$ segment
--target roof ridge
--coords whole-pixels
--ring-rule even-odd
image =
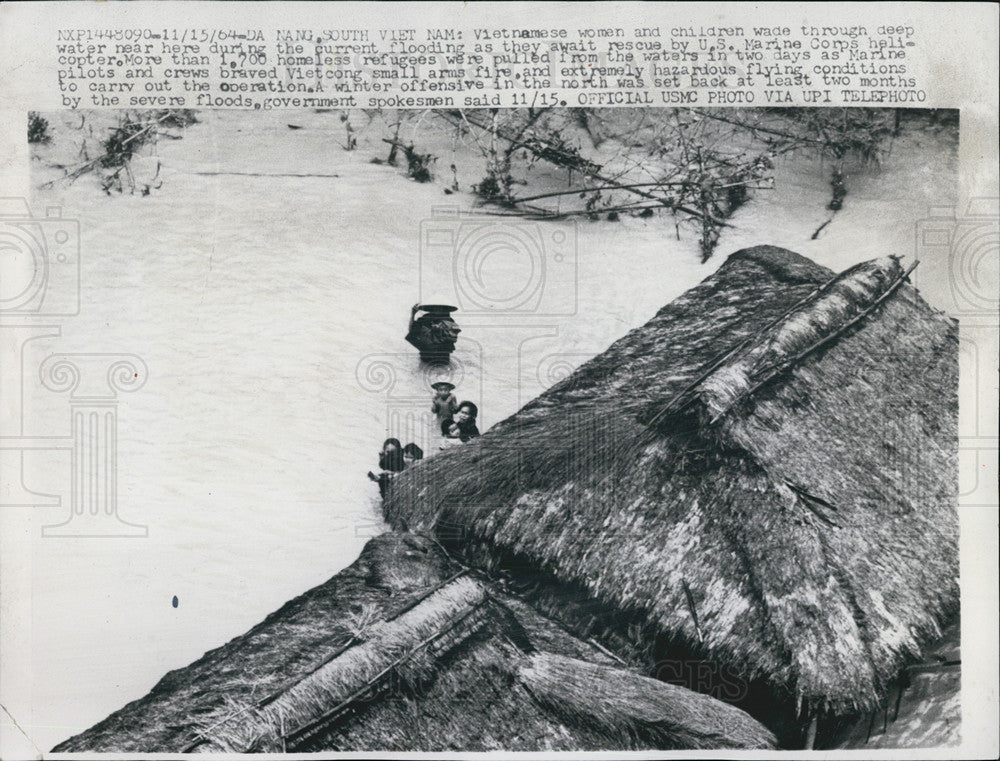
[[[711,360],[702,372],[679,392],[650,420],[649,424],[653,425],[665,416],[675,412],[686,404],[686,397],[705,379],[728,359],[741,350],[755,338],[765,331],[770,329],[786,318],[795,310],[825,290],[839,279],[839,274],[832,277],[790,307],[783,313],[762,328],[747,336],[733,347],[721,353]],[[731,259],[742,251],[732,255]]]
[[[714,358],[702,372],[652,417],[651,425],[696,403],[701,403],[709,413],[709,423],[716,422],[765,385],[795,366],[818,349],[841,337],[852,327],[871,314],[895,292],[920,262],[915,260],[904,272],[897,256],[887,256],[863,262],[828,280],[765,326],[744,339],[739,344]]]
[[[905,272],[901,272],[882,294],[877,297],[872,303],[848,320],[786,360],[775,362],[759,370],[759,380],[731,403],[727,408],[712,418],[713,423],[734,408],[736,404],[744,398],[750,397],[759,389],[778,376],[797,365],[807,356],[823,346],[843,336],[849,329],[872,313],[894,293],[920,262],[916,260]],[[898,259],[890,257],[898,270],[899,268]]]

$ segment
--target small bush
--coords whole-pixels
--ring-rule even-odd
[[[511,190],[513,182],[512,178],[510,174],[499,175],[491,171],[484,178],[481,182],[473,186],[473,191],[485,200],[509,203],[511,198]]]
[[[418,182],[425,183],[433,179],[431,168],[437,158],[431,154],[421,154],[417,152],[412,144],[404,148],[408,167],[406,174]]]
[[[348,114],[342,114],[340,117],[340,121],[345,125],[346,135],[346,142],[343,147],[347,151],[351,151],[355,149],[357,145],[357,140],[354,129],[350,123]]]
[[[101,159],[101,165],[108,168],[124,166],[132,157],[135,152],[148,138],[150,131],[147,125],[133,120],[127,115],[120,124],[102,144],[104,154]]]
[[[834,168],[832,172],[832,177],[830,183],[832,190],[832,198],[827,207],[828,210],[837,211],[841,209],[843,205],[843,200],[847,193],[846,187],[843,174],[839,168]]]
[[[36,112],[33,111],[28,113],[28,127],[27,134],[29,144],[38,144],[50,142],[51,138],[48,132],[49,126],[48,121]]]
[[[196,111],[192,109],[168,109],[153,112],[153,120],[166,127],[184,128],[189,126],[198,122]]]

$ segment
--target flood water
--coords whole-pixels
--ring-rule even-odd
[[[915,225],[930,205],[954,203],[958,139],[954,131],[916,131],[897,140],[884,167],[852,171],[845,206],[815,241],[810,236],[827,217],[829,167],[801,158],[778,165],[776,190],[761,191],[735,215],[710,262],[701,264],[694,231],[682,229],[679,241],[671,217],[568,223],[507,222],[503,233],[487,217],[456,221],[437,207],[471,205],[471,193],[444,194],[452,162],[463,173],[475,156],[454,154],[445,142],[426,148],[438,153],[439,182],[418,185],[396,168],[369,162],[387,151],[378,134],[361,132],[358,150],[346,152],[336,114],[202,112],[181,140],[159,143],[162,186],[147,195],[106,195],[88,178],[35,191],[35,207],[58,205],[81,225],[81,313],[61,323],[62,336],[32,342],[25,356],[30,368],[52,353],[128,353],[140,356],[149,370],[145,386],[118,399],[118,510],[122,519],[149,527],[146,538],[43,538],[39,527],[66,520],[70,476],[67,452],[40,454],[25,465],[27,479],[63,496],[63,506],[31,510],[32,717],[20,719],[44,750],[148,691],[163,674],[240,634],[285,602],[351,564],[367,539],[382,531],[375,486],[366,477],[387,434],[418,441],[430,453],[436,444],[427,423],[433,379],[403,338],[413,302],[465,299],[456,317],[463,330],[452,368],[459,396],[479,403],[483,431],[707,276],[735,249],[765,243],[791,248],[835,270],[875,256],[913,254]],[[549,256],[537,302],[506,311],[481,302],[482,289],[457,293],[451,240],[482,232],[489,241],[506,235],[538,244]],[[512,303],[538,285],[525,260],[493,257],[480,273]],[[31,391],[33,435],[65,435],[68,423],[68,398],[39,387]],[[945,306],[944,282],[921,283],[927,300]],[[458,179],[465,189],[479,179],[469,171]],[[421,247],[421,230],[435,232],[434,243]]]

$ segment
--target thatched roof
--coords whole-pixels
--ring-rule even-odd
[[[307,676],[327,659],[354,643],[356,634],[366,621],[398,615],[433,587],[459,569],[435,552],[429,541],[408,535],[390,534],[368,544],[356,562],[321,585],[287,603],[249,631],[187,666],[167,673],[144,698],[132,702],[88,730],[59,744],[53,751],[178,752],[197,737],[197,728],[210,726],[233,705],[249,705]]]
[[[773,740],[761,732],[762,727],[744,713],[719,700],[656,680],[640,676],[622,668],[596,664],[548,653],[537,653],[523,660],[518,673],[521,682],[539,702],[570,722],[586,725],[610,736],[649,738],[658,749],[768,748]]]
[[[880,706],[851,722],[842,722],[832,729],[827,747],[849,749],[857,748],[880,749],[957,747],[961,742],[961,644],[960,628],[957,622],[944,631],[941,638],[928,648],[921,661],[910,665],[900,673]]]
[[[265,752],[341,750],[585,750],[677,748],[773,748],[774,735],[740,709],[684,689],[661,684],[629,670],[598,647],[575,636],[483,578],[453,565],[433,543],[419,536],[393,533],[372,539],[356,564],[276,612],[254,629],[188,667],[168,674],[147,696],[128,705],[93,728],[59,745],[54,751],[170,752]]]
[[[511,417],[468,445],[442,452],[397,477],[383,508],[390,523],[429,530],[476,562],[505,566],[578,589],[619,620],[642,623],[633,639],[650,632],[725,665],[747,681],[763,680],[790,703],[842,712],[875,705],[887,682],[957,608],[957,324],[924,303],[893,258],[863,264],[840,276],[790,251],[759,246],[733,254],[717,272]]]

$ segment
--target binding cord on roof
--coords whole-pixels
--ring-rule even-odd
[[[490,598],[484,597],[460,616],[438,628],[411,648],[405,651],[375,675],[371,677],[354,692],[320,716],[296,728],[284,733],[281,738],[284,743],[293,748],[297,747],[310,738],[314,737],[333,724],[357,702],[377,689],[377,685],[394,669],[414,657],[420,652],[455,629],[483,607]]]
[[[359,640],[357,636],[350,636],[344,643],[337,647],[306,672],[284,683],[264,697],[246,705],[198,732],[197,737],[182,748],[180,753],[190,753],[211,742],[213,732],[236,719],[261,710],[316,673],[357,644]],[[387,622],[396,621],[444,588],[470,572],[467,568],[453,574],[434,585],[394,614]],[[420,648],[416,647],[409,652],[410,656]]]
[[[729,404],[714,415],[710,422],[714,423],[738,405],[742,400],[750,397],[773,379],[788,371],[807,356],[840,336],[873,312],[893,294],[918,265],[920,261],[915,261],[911,266],[892,281],[883,293],[857,315],[831,332],[819,338],[794,355],[782,361],[773,363],[759,370],[756,376],[756,382],[744,392],[733,398]]]
[[[825,291],[840,278],[836,275],[812,291],[754,334],[748,336],[733,347],[721,353],[712,359],[699,375],[670,399],[666,405],[652,417],[648,425],[654,425],[665,417],[678,411],[692,402],[694,398],[690,394],[696,387],[727,360],[741,350],[762,333],[772,328],[809,301]]]
[[[862,320],[888,299],[909,276],[919,263],[915,262],[903,272],[896,257],[884,257],[859,264],[824,283],[768,324],[712,360],[702,372],[664,405],[649,421],[651,426],[699,401],[707,408],[710,423],[714,423],[772,380],[786,372],[807,356],[841,335]]]

